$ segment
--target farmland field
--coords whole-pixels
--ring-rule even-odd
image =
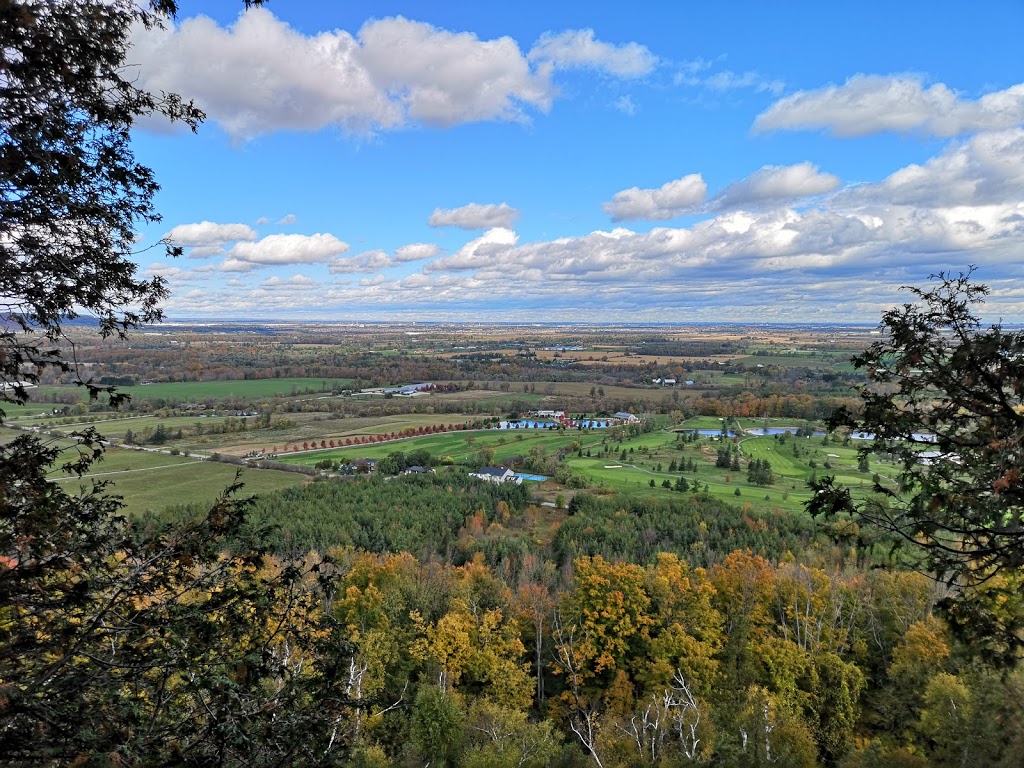
[[[279,396],[296,396],[304,394],[321,395],[347,388],[352,382],[347,379],[297,378],[274,378],[274,379],[154,383],[144,385],[118,386],[118,392],[129,395],[133,401],[152,400],[162,400],[177,404],[183,402],[194,402],[212,399],[234,398],[248,401]],[[59,394],[78,394],[85,400],[85,392],[82,388],[70,386],[66,387],[41,387],[30,391],[39,405],[13,406],[11,411],[26,409],[30,412],[35,408],[49,406],[41,398]]]
[[[73,476],[58,480],[67,491],[94,480],[110,482],[109,492],[123,497],[127,514],[138,514],[149,509],[158,510],[171,505],[197,503],[204,504],[212,503],[221,493],[235,481],[237,467],[216,462],[145,452],[113,449],[108,451],[103,461],[94,465],[90,474],[81,479]],[[241,480],[245,484],[241,496],[264,493],[308,482],[310,478],[295,473],[270,470],[243,470]]]

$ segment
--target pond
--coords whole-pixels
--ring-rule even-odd
[[[554,429],[558,427],[558,423],[550,421],[519,420],[515,421],[502,421],[497,424],[495,428],[505,430],[528,429]],[[587,428],[606,428],[611,425],[611,421],[606,419],[584,419],[570,421],[565,423],[566,428],[578,429]]]
[[[912,433],[910,438],[914,441],[919,442],[933,443],[937,442],[937,436],[929,433]],[[850,438],[856,440],[874,440],[876,436],[874,433],[862,432],[850,432]]]
[[[771,427],[769,428],[753,428],[745,430],[747,435],[758,436],[786,434],[796,435],[799,427]],[[820,430],[814,430],[812,434],[816,437],[823,437],[826,433]]]

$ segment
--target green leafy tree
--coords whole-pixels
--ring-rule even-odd
[[[346,744],[332,732],[343,698],[334,684],[349,657],[320,608],[330,584],[321,565],[276,567],[252,541],[229,557],[226,544],[247,541],[246,504],[226,495],[206,514],[138,537],[118,512],[120,502],[97,483],[71,494],[47,478],[55,462],[82,476],[102,451],[98,434],[87,430],[68,453],[24,435],[0,448],[0,754],[6,762],[28,765],[104,764],[307,765],[336,761]],[[137,87],[134,73],[124,67],[132,27],[159,25],[176,12],[174,0],[54,0],[50,2],[0,2],[3,49],[0,82],[0,306],[6,321],[0,333],[0,402],[22,403],[47,368],[73,372],[93,396],[113,389],[85,380],[59,348],[65,323],[84,313],[97,319],[102,336],[123,336],[141,323],[157,321],[166,289],[160,278],[141,280],[131,256],[137,226],[160,220],[152,201],[158,187],[150,170],[134,159],[129,136],[135,120],[157,114],[195,128],[203,114],[174,94],[151,94]]]
[[[158,321],[166,288],[161,279],[141,280],[130,257],[138,224],[160,220],[152,204],[157,185],[150,170],[136,161],[130,146],[130,129],[136,119],[157,113],[195,128],[203,113],[174,95],[154,95],[135,86],[133,73],[124,68],[132,24],[155,26],[176,8],[166,0],[141,7],[130,0],[63,2],[3,2],[0,6],[0,26],[4,31],[3,79],[0,83],[0,263],[0,294],[9,323],[0,333],[0,382],[14,387],[2,397],[23,401],[27,392],[18,382],[36,383],[43,368],[73,369],[57,348],[64,322],[84,313],[97,317],[102,335],[123,334],[140,323]]]
[[[860,450],[862,458],[873,451],[891,455],[900,469],[895,485],[874,484],[870,494],[857,495],[826,477],[813,484],[816,493],[808,506],[813,515],[845,513],[896,534],[900,541],[914,550],[911,560],[957,589],[945,605],[950,611],[970,603],[971,590],[1001,572],[1015,573],[1024,567],[1024,478],[1021,467],[1024,444],[1024,331],[1006,331],[998,324],[985,326],[976,314],[990,290],[972,281],[970,271],[955,276],[941,272],[927,288],[907,288],[916,300],[883,313],[880,339],[852,360],[856,368],[866,372],[869,380],[860,387],[861,409],[841,409],[830,418],[830,426],[874,435]],[[1002,660],[1013,661],[1024,646],[1024,623],[1001,624]],[[961,611],[967,629],[985,618]]]
[[[754,459],[748,466],[747,478],[748,483],[760,486],[765,486],[772,485],[775,479],[772,470],[770,462],[763,459]]]
[[[206,515],[138,540],[129,524],[115,513],[121,504],[99,484],[72,496],[46,478],[59,449],[43,447],[30,437],[20,437],[0,450],[0,553],[0,749],[4,760],[27,765],[67,764],[105,754],[110,762],[131,762],[143,755],[148,764],[315,764],[338,755],[345,743],[331,740],[333,724],[347,700],[335,682],[347,667],[348,651],[334,639],[329,618],[319,609],[331,585],[324,568],[275,567],[255,544],[233,558],[222,555],[227,539],[246,535],[245,503],[225,495]],[[92,457],[87,456],[74,468],[84,471]]]
[[[431,764],[444,766],[454,764],[463,746],[463,729],[464,714],[452,695],[440,687],[432,685],[423,685],[420,690],[413,705],[410,725],[412,740],[419,754]]]

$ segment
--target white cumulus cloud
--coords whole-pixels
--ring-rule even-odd
[[[603,204],[603,209],[616,221],[641,219],[646,220],[662,220],[674,218],[691,211],[705,201],[707,186],[700,174],[691,174],[669,182],[656,189],[642,189],[635,187],[616,193],[610,201]]]
[[[466,229],[484,229],[496,227],[510,228],[519,215],[518,211],[505,203],[497,204],[480,204],[472,203],[462,207],[453,209],[435,209],[428,222],[431,227],[451,226]]]
[[[344,30],[305,35],[279,20],[265,7],[245,12],[227,29],[202,15],[163,30],[135,30],[129,63],[139,71],[138,85],[149,90],[185,93],[232,136],[242,140],[281,129],[316,130],[331,126],[358,133],[399,128],[412,122],[441,126],[477,121],[526,119],[531,111],[547,111],[555,95],[549,64],[532,65],[510,36],[484,41],[471,33],[450,31],[400,17],[370,20],[354,35]]]
[[[941,82],[927,87],[921,78],[913,76],[882,76],[861,74],[850,78],[842,85],[831,85],[820,89],[798,92],[779,100],[756,118],[753,128],[754,132],[825,129],[838,136],[853,137],[885,132],[904,132],[919,131],[938,136],[949,137],[973,132],[1013,128],[1024,122],[1024,83],[971,100],[965,99]]]
[[[538,41],[528,55],[531,60],[546,60],[561,68],[583,67],[599,70],[621,78],[636,78],[650,73],[657,64],[657,57],[644,46],[634,42],[618,45],[596,40],[593,29],[567,30],[559,34],[545,33]]]
[[[964,206],[998,206],[1024,199],[1024,129],[980,133],[965,141],[954,143],[923,164],[912,164],[898,170],[879,183],[860,185],[843,191],[838,197],[837,203],[847,205],[896,205],[923,208],[956,208]]]
[[[522,118],[525,105],[547,111],[555,92],[546,72],[533,70],[511,37],[483,41],[471,33],[456,33],[399,17],[369,22],[360,31],[361,51],[360,60],[377,86],[397,100],[410,117],[428,124],[444,126],[483,120],[513,120]]]
[[[441,252],[437,245],[426,243],[415,243],[396,248],[394,255],[397,262],[407,262],[421,260],[435,257]]]
[[[231,271],[246,271],[254,267],[295,264],[326,263],[348,251],[350,246],[329,233],[318,233],[313,235],[279,234],[270,235],[254,242],[238,242],[228,251],[222,268]]]
[[[174,227],[162,237],[173,244],[186,247],[218,246],[237,241],[246,241],[255,240],[259,234],[252,228],[247,225],[234,223],[220,224],[208,221],[197,223],[178,225]]]
[[[465,270],[491,266],[502,261],[504,257],[513,252],[515,246],[518,241],[518,235],[511,229],[504,227],[495,227],[471,241],[454,253],[436,260],[425,265],[424,272]]]
[[[729,185],[711,199],[706,209],[715,211],[748,206],[758,206],[783,203],[798,198],[826,194],[838,188],[841,182],[839,178],[831,174],[821,172],[815,165],[806,162],[790,166],[765,166],[747,178]]]

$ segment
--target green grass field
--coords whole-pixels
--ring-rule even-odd
[[[456,462],[466,462],[482,448],[494,448],[496,464],[509,463],[513,458],[527,455],[532,448],[541,446],[550,454],[579,440],[585,455],[569,454],[565,463],[597,490],[669,496],[678,492],[661,486],[666,479],[673,484],[681,474],[689,483],[698,482],[701,490],[731,503],[749,503],[756,509],[781,509],[802,514],[804,502],[811,497],[806,482],[812,475],[835,474],[839,481],[851,485],[870,484],[871,472],[887,473],[891,468],[873,457],[870,473],[858,472],[855,448],[821,444],[821,438],[789,438],[780,441],[771,436],[742,439],[739,443],[743,458],[740,471],[714,467],[715,453],[723,443],[711,436],[678,449],[676,433],[661,430],[601,446],[606,434],[598,429],[588,433],[568,432],[562,434],[542,430],[512,433],[490,431],[448,433],[386,443],[280,456],[282,461],[310,466],[325,459],[382,458],[395,451],[427,450],[433,457],[450,457]],[[772,486],[760,487],[747,483],[746,465],[752,458],[769,460],[777,479]],[[670,462],[685,459],[697,462],[697,472],[666,471]],[[798,446],[799,457],[793,456],[793,444]],[[605,456],[597,455],[604,446],[608,450]],[[832,464],[832,469],[825,468],[826,461]],[[585,456],[588,449],[595,455]]]
[[[506,463],[515,457],[527,455],[534,447],[542,447],[550,453],[578,441],[585,445],[599,443],[601,439],[600,431],[585,432],[569,431],[562,433],[545,430],[525,430],[512,433],[498,430],[479,430],[473,431],[446,433],[406,439],[380,444],[370,444],[296,454],[279,454],[280,461],[311,466],[326,459],[334,461],[357,458],[380,459],[395,451],[409,452],[426,449],[434,457],[450,457],[456,462],[464,462],[483,448],[492,448],[495,452],[494,464]]]
[[[677,428],[690,430],[691,429],[720,429],[725,420],[718,417],[710,416],[699,416],[688,419]]]
[[[13,420],[22,419],[39,416],[42,414],[48,414],[54,406],[47,403],[36,403],[30,402],[25,404],[3,403],[0,407],[3,411],[5,420]]]
[[[570,456],[566,460],[574,472],[583,476],[593,486],[623,493],[642,491],[659,495],[669,495],[677,492],[661,487],[666,479],[673,485],[681,474],[689,483],[698,482],[701,490],[731,503],[749,504],[756,509],[780,509],[800,514],[811,494],[806,482],[814,476],[834,475],[838,482],[851,486],[870,485],[873,472],[887,478],[895,474],[895,467],[872,455],[868,472],[859,472],[855,446],[823,445],[821,437],[776,439],[772,436],[742,438],[736,442],[743,456],[739,471],[714,467],[717,451],[724,443],[711,435],[678,448],[676,433],[654,432],[611,445],[605,457]],[[747,482],[747,464],[754,459],[768,460],[776,480],[771,486],[757,486]],[[719,422],[713,416],[686,422],[689,428],[715,428]],[[696,462],[697,470],[668,472],[670,461]],[[794,444],[799,455],[794,456]]]
[[[193,503],[212,503],[222,491],[233,483],[237,467],[221,463],[151,451],[109,448],[84,478],[65,474],[56,466],[49,475],[69,492],[73,492],[80,486],[91,487],[91,480],[110,482],[109,492],[123,497],[127,514],[137,514],[149,509],[160,509],[170,505]],[[309,477],[291,472],[249,469],[243,471],[244,495],[265,493],[309,481]],[[44,441],[68,448],[61,457],[61,463],[75,459],[71,440],[41,437]],[[0,445],[24,433],[20,431],[0,428]]]
[[[84,478],[66,477],[58,480],[66,490],[70,491],[82,485],[88,486],[90,479],[110,482],[109,493],[122,496],[127,514],[138,514],[148,509],[157,510],[173,505],[194,503],[211,504],[235,479],[237,467],[216,462],[144,452],[111,449],[102,461],[94,465],[92,473]],[[241,479],[244,484],[242,495],[265,493],[307,482],[309,477],[289,472],[250,469],[243,471]]]
[[[147,400],[164,400],[176,405],[183,402],[196,402],[208,399],[236,398],[250,402],[278,396],[296,396],[306,394],[311,397],[329,395],[332,390],[340,391],[352,385],[349,379],[298,378],[199,382],[173,382],[118,387],[119,392],[129,395],[135,403]],[[84,389],[77,387],[41,387],[31,391],[35,405],[13,406],[11,412],[16,408],[20,411],[31,413],[53,406],[40,399],[51,395],[72,393],[84,397]]]
[[[139,432],[144,429],[152,429],[162,423],[166,429],[190,428],[201,421],[198,416],[189,416],[157,417],[150,415],[103,417],[97,418],[99,414],[77,417],[61,417],[49,419],[34,419],[27,423],[45,428],[65,431],[93,427],[106,436],[119,438],[127,431]]]
[[[232,397],[250,401],[257,399],[305,394],[309,392],[311,396],[329,394],[332,390],[339,391],[350,386],[352,381],[344,379],[295,378],[204,382],[188,382],[158,383],[118,388],[136,400],[147,400],[160,399],[182,402],[200,401],[209,398],[219,399]]]

